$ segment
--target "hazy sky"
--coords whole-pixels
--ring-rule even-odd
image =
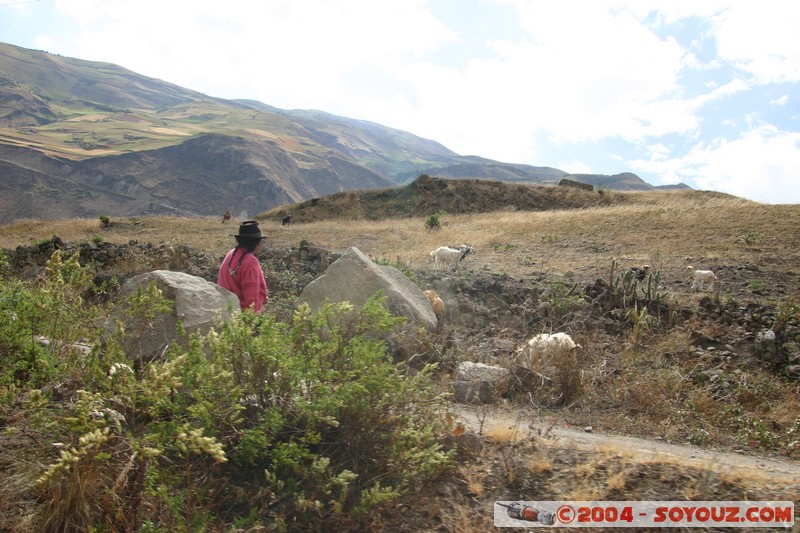
[[[573,173],[614,174],[630,170],[654,185],[683,182],[695,188],[717,190],[763,202],[800,204],[800,2],[791,0],[263,0],[0,0],[0,41],[82,59],[111,62],[131,70],[217,97],[254,99],[284,109],[315,109],[397,128],[438,142],[461,155],[478,155],[500,161],[554,167]]]

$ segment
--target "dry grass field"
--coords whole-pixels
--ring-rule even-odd
[[[664,281],[686,279],[685,267],[708,268],[718,265],[758,267],[761,271],[783,273],[796,280],[788,289],[797,290],[800,266],[800,205],[765,205],[730,197],[709,198],[693,191],[648,193],[618,193],[631,197],[630,203],[605,207],[548,211],[502,211],[478,214],[455,214],[442,216],[443,226],[439,231],[425,230],[424,218],[407,218],[372,221],[336,219],[282,226],[280,220],[259,216],[263,230],[269,235],[268,247],[296,246],[303,240],[339,253],[353,245],[374,259],[383,259],[413,268],[428,268],[433,264],[428,252],[441,245],[471,244],[477,251],[467,259],[468,270],[502,273],[521,278],[543,274],[572,275],[587,281],[606,275],[614,258],[622,267],[649,264],[661,270]],[[103,228],[95,218],[61,221],[25,220],[0,227],[0,246],[7,249],[38,242],[56,235],[68,242],[87,242],[97,238],[118,244],[134,240],[155,243],[186,244],[209,253],[222,255],[231,247],[238,220],[223,225],[220,218],[159,217],[115,220],[112,216],[110,226]],[[721,279],[722,290],[738,290]]]
[[[454,279],[502,274],[532,285],[540,280],[563,280],[581,286],[609,277],[613,262],[621,269],[648,263],[660,272],[662,288],[677,308],[694,310],[709,296],[721,308],[732,301],[739,310],[754,302],[766,309],[798,300],[800,284],[800,205],[763,205],[731,197],[687,191],[621,194],[626,201],[604,206],[543,211],[502,210],[477,214],[443,214],[441,230],[426,230],[424,217],[375,220],[337,218],[284,226],[274,212],[258,216],[271,248],[293,248],[303,241],[339,254],[353,245],[375,260],[417,271],[431,270],[430,251],[441,245],[469,244],[475,248]],[[800,447],[800,400],[798,384],[748,360],[733,360],[689,347],[695,337],[714,337],[717,346],[745,339],[740,325],[694,317],[672,330],[633,339],[631,334],[617,338],[586,332],[582,341],[591,344],[580,367],[584,377],[584,396],[570,408],[544,409],[534,404],[505,406],[531,409],[554,427],[594,427],[595,431],[642,436],[760,456],[779,456],[795,469]],[[425,504],[412,499],[399,506],[397,516],[375,516],[372,528],[377,531],[484,531],[492,528],[490,503],[495,500],[780,499],[800,498],[800,480],[789,467],[777,485],[760,474],[751,461],[737,469],[624,452],[624,446],[603,446],[590,450],[550,439],[519,439],[519,426],[485,432],[483,448],[465,452],[453,479],[444,482]],[[158,218],[112,219],[106,228],[94,219],[61,221],[25,220],[0,227],[0,248],[9,249],[50,239],[55,235],[68,242],[138,242],[184,244],[220,257],[231,247],[239,219],[223,225],[220,218]],[[686,265],[715,270],[720,275],[717,293],[690,291]],[[479,356],[481,332],[473,331],[463,344],[455,343],[463,358]],[[546,426],[537,427],[539,434],[553,436]],[[713,387],[715,378],[729,389]]]

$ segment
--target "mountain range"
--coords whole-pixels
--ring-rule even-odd
[[[615,190],[655,190],[635,174],[601,175],[571,174],[556,168],[504,163],[475,156],[459,156],[439,143],[375,123],[309,110],[282,110],[254,100],[225,100],[142,75],[113,64],[75,59],[0,43],[0,224],[24,218],[51,219],[106,216],[181,215],[217,215],[231,209],[241,219],[280,206],[345,191],[392,188],[409,183],[422,174],[451,179],[480,179],[514,183],[557,184],[563,177]]]

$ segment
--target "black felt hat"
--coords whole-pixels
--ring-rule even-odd
[[[263,236],[256,220],[249,220],[241,223],[239,227],[239,233],[236,235],[231,235],[238,238],[243,238],[255,240],[262,240],[268,238],[265,236]]]

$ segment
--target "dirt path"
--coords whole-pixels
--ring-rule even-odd
[[[453,404],[452,411],[463,420],[465,426],[476,433],[487,435],[501,433],[515,439],[539,438],[548,445],[601,453],[612,453],[627,457],[636,462],[660,462],[709,470],[743,479],[784,483],[788,485],[800,484],[800,462],[789,460],[710,450],[690,445],[678,445],[640,438],[605,434],[573,428],[566,428],[530,413],[494,407]]]

